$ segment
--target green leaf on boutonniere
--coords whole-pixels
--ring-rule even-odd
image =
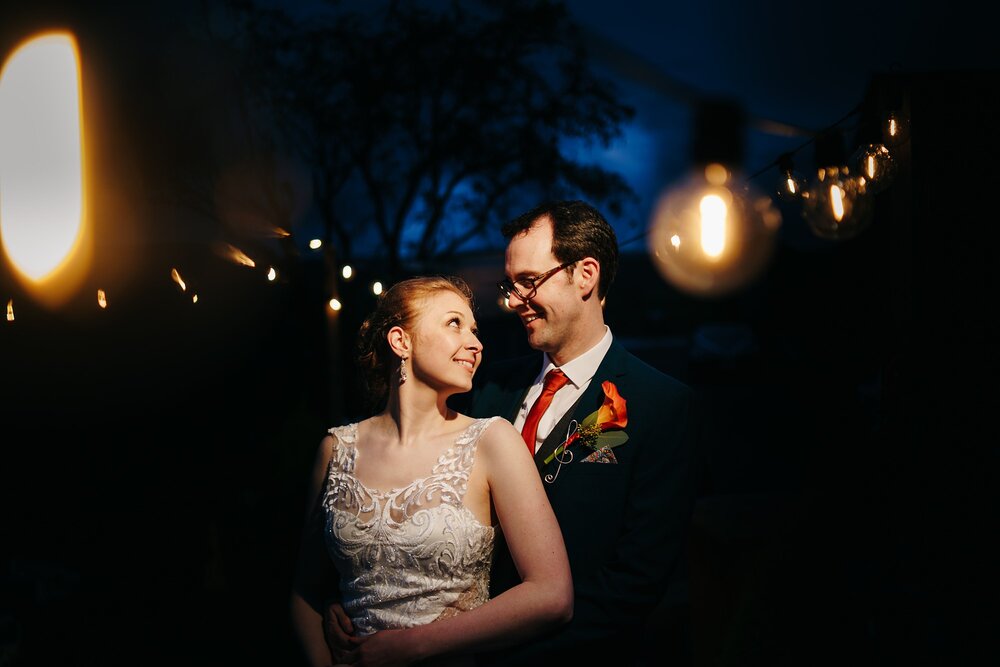
[[[594,411],[588,415],[584,418],[580,425],[581,428],[586,428],[594,425],[597,421],[598,411]]]
[[[629,438],[625,432],[621,431],[607,431],[601,433],[597,438],[596,444],[593,449],[598,450],[604,447],[613,448],[625,443]]]

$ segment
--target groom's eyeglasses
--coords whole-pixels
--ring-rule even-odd
[[[538,288],[543,282],[556,273],[578,262],[580,260],[574,260],[560,265],[549,270],[537,276],[529,278],[520,278],[514,282],[506,278],[498,282],[497,286],[503,298],[508,301],[512,294],[517,296],[521,300],[526,302],[532,299],[536,295]]]

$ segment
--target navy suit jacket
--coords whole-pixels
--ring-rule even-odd
[[[480,658],[483,664],[562,664],[566,658],[578,664],[626,664],[637,647],[644,621],[665,592],[670,579],[681,560],[694,499],[691,465],[695,429],[693,392],[689,387],[645,364],[615,340],[579,401],[560,421],[534,457],[542,476],[555,475],[559,466],[555,460],[544,466],[542,462],[565,438],[570,420],[580,421],[601,406],[603,399],[602,382],[612,381],[626,402],[628,441],[613,449],[618,464],[581,463],[588,450],[582,446],[574,452],[574,461],[561,467],[552,483],[543,483],[564,536],[572,571],[575,595],[574,617],[568,625],[518,647]],[[513,422],[528,390],[541,368],[541,354],[494,364],[477,375],[468,410],[476,417],[500,415]],[[504,543],[499,539],[491,581],[491,592],[494,596],[521,581]]]

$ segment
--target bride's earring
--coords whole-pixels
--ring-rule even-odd
[[[406,364],[407,356],[401,357],[399,372],[399,383],[402,384],[408,379],[406,368]]]

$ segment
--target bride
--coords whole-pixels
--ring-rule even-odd
[[[470,664],[472,653],[516,643],[559,626],[572,616],[573,596],[569,565],[561,534],[525,442],[509,422],[501,418],[476,420],[447,408],[448,396],[470,390],[482,351],[472,311],[471,291],[461,278],[425,277],[402,281],[386,292],[359,332],[359,357],[372,398],[385,409],[362,422],[334,428],[321,442],[316,460],[291,601],[292,620],[309,664],[403,665],[434,658],[425,664]],[[496,534],[501,528],[523,582],[495,598],[487,600],[490,567]],[[328,647],[324,638],[322,610],[332,594],[337,598],[339,624],[351,635],[346,646]]]

